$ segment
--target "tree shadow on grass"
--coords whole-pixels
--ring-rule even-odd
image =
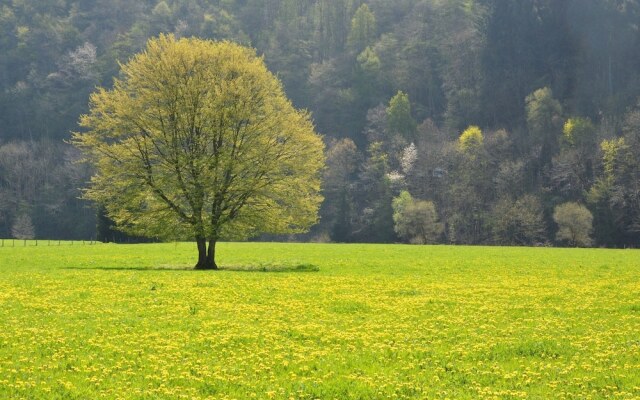
[[[317,266],[312,264],[300,264],[296,265],[268,265],[246,266],[226,266],[219,268],[224,271],[245,272],[270,272],[274,273],[287,272],[317,272],[321,269]]]
[[[321,269],[317,266],[312,264],[299,264],[290,266],[276,265],[239,266],[221,266],[218,271],[204,270],[195,270],[192,266],[142,267],[111,267],[107,266],[103,267],[64,267],[61,269],[72,270],[89,270],[112,271],[136,271],[189,272],[217,272],[221,271],[238,272],[264,272],[271,273],[294,272],[317,272]]]
[[[117,271],[164,271],[169,272],[196,271],[192,266],[166,267],[113,267],[106,266],[102,267],[64,267],[60,269],[69,270],[84,270]]]

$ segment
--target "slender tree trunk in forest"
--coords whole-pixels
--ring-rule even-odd
[[[216,241],[212,240],[209,241],[209,247],[207,251],[207,242],[205,238],[199,237],[196,241],[198,249],[198,261],[194,268],[197,270],[212,270],[219,269],[215,263],[215,249]]]

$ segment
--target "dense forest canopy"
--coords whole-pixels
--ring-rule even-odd
[[[254,47],[283,82],[287,93],[297,107],[309,109],[328,146],[321,220],[307,239],[343,241],[533,244],[543,243],[620,246],[640,245],[640,131],[640,1],[631,0],[369,0],[166,0],[158,1],[12,0],[0,7],[0,236],[86,238],[95,236],[94,210],[76,198],[91,172],[77,162],[78,155],[64,143],[78,127],[78,117],[88,110],[88,96],[98,86],[110,87],[120,65],[141,49],[149,38],[165,31],[181,37],[228,39]],[[560,211],[580,210],[589,241],[577,243]]]

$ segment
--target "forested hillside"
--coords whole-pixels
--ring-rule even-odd
[[[283,83],[287,94],[296,106],[311,111],[318,131],[325,136],[327,162],[320,222],[305,239],[340,241],[495,244],[546,244],[639,246],[640,236],[640,1],[631,0],[219,0],[213,1],[161,0],[8,0],[0,8],[0,237],[94,238],[96,210],[77,196],[91,174],[67,143],[80,115],[88,110],[88,96],[96,86],[110,87],[121,63],[143,47],[148,38],[165,31],[175,35],[230,40],[255,47]]]

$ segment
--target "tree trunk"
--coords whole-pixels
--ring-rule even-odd
[[[215,246],[216,242],[213,240],[209,240],[209,247],[207,252],[207,242],[205,238],[196,238],[196,240],[198,251],[198,261],[194,268],[197,270],[214,270],[218,269],[218,268],[215,262]]]
[[[211,265],[211,269],[216,269],[217,271],[218,267],[215,261],[216,247],[216,240],[210,239],[208,248],[207,257]]]

